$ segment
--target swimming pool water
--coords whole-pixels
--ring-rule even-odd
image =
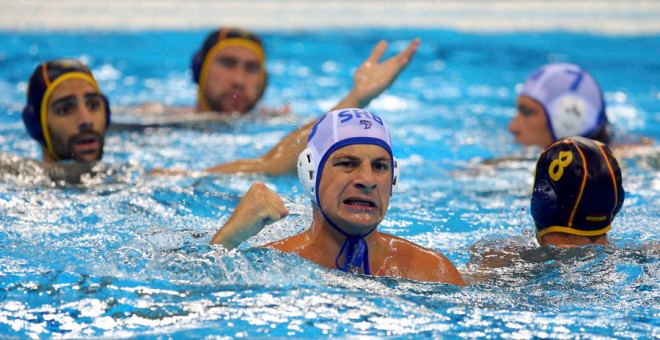
[[[534,162],[512,162],[497,168],[476,167],[478,160],[509,155],[536,155],[515,145],[505,127],[514,113],[516,87],[539,65],[556,60],[581,64],[595,75],[605,93],[609,116],[619,135],[647,136],[660,141],[660,35],[624,37],[564,33],[470,34],[444,30],[357,30],[263,32],[268,56],[269,86],[262,104],[274,108],[290,102],[293,114],[289,117],[238,121],[229,126],[217,124],[108,132],[104,162],[84,185],[53,184],[40,177],[0,175],[0,334],[7,337],[254,337],[265,336],[288,337],[354,336],[508,338],[660,338],[660,256],[658,251],[642,249],[660,235],[660,163],[657,151],[622,160],[626,200],[609,236],[620,249],[593,247],[564,251],[546,250],[510,267],[478,273],[469,262],[478,258],[471,249],[530,251],[532,223],[528,208]],[[227,176],[154,177],[147,172],[158,166],[199,170],[229,160],[260,155],[287,133],[333,106],[351,87],[351,73],[381,37],[389,41],[391,51],[400,51],[414,36],[423,39],[418,54],[393,87],[369,106],[391,125],[394,151],[402,166],[402,180],[380,229],[442,252],[466,275],[484,275],[484,280],[464,288],[396,279],[356,276],[322,268],[291,255],[250,247],[303,231],[311,219],[311,210],[294,175],[279,178],[255,175]],[[151,101],[175,105],[193,105],[195,89],[188,69],[191,55],[204,38],[206,31],[93,32],[89,33],[0,33],[0,152],[40,159],[36,144],[28,138],[20,119],[27,80],[37,62],[58,57],[78,57],[88,64],[112,103],[116,122],[133,120],[129,106]],[[207,245],[254,179],[263,181],[284,196],[292,216],[267,228],[238,251],[229,252]]]

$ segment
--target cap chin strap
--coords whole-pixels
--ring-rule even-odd
[[[318,203],[317,205],[321,213],[330,226],[345,237],[335,260],[335,264],[336,268],[347,273],[352,266],[357,268],[362,267],[365,275],[371,275],[370,267],[369,265],[368,246],[364,238],[373,232],[378,226],[374,227],[366,233],[361,235],[353,235],[345,232],[329,219]],[[343,266],[340,265],[340,259],[345,251],[345,253]]]
[[[539,226],[537,224],[537,237],[540,243],[541,238],[545,235],[552,232],[568,234],[572,235],[589,237],[594,236],[603,235],[611,230],[611,225],[608,224],[604,227],[596,230],[585,230],[563,226],[549,226],[539,230]]]

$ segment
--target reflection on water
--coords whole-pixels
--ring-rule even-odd
[[[657,252],[596,247],[567,251],[544,249],[509,267],[494,270],[492,280],[464,288],[394,279],[356,276],[321,268],[297,257],[268,250],[228,251],[200,244],[169,250],[158,249],[146,239],[129,241],[104,258],[84,257],[71,262],[80,265],[57,269],[36,268],[21,260],[2,260],[1,268],[6,278],[0,286],[4,303],[0,312],[4,334],[12,334],[11,329],[30,331],[13,334],[88,336],[128,336],[142,334],[185,334],[192,329],[205,329],[204,333],[229,336],[292,335],[316,336],[339,334],[466,336],[515,334],[536,337],[580,331],[593,335],[611,335],[609,325],[624,326],[635,335],[655,330],[642,319],[630,320],[629,315],[652,315],[656,307],[659,257]],[[182,231],[179,241],[196,236]]]
[[[1,242],[0,325],[3,334],[40,336],[49,335],[122,337],[150,334],[261,336],[265,335],[314,337],[335,334],[361,335],[498,336],[542,337],[574,334],[577,330],[593,336],[611,335],[611,326],[626,328],[626,334],[650,334],[656,329],[642,317],[630,321],[630,315],[651,316],[657,311],[660,253],[656,250],[620,249],[613,247],[587,247],[569,250],[537,248],[529,231],[518,237],[493,236],[475,243],[470,261],[456,261],[465,276],[479,279],[466,288],[396,279],[356,276],[322,268],[296,256],[265,249],[225,250],[207,242],[227,215],[222,213],[236,204],[246,183],[227,176],[162,180],[143,175],[130,182],[118,183],[136,169],[127,166],[92,187],[22,188],[3,217],[5,228]],[[256,244],[281,238],[311,219],[309,207],[292,199],[287,202],[302,214],[269,227]],[[477,268],[480,261],[494,252],[516,255],[510,262],[491,269]],[[388,229],[413,234],[425,224],[415,222],[397,230],[397,219],[416,220],[410,217],[396,216],[390,218]],[[472,232],[457,240],[429,242],[438,250],[456,242],[461,250],[471,245]],[[200,189],[214,191],[215,195],[204,195]],[[446,253],[455,260],[457,249]],[[426,243],[419,233],[417,242]],[[232,181],[240,190],[230,189]]]
[[[659,251],[644,248],[660,235],[660,181],[657,150],[622,161],[627,198],[609,236],[616,247],[587,247],[574,250],[538,249],[531,233],[533,225],[528,210],[535,154],[512,145],[506,126],[513,113],[515,86],[562,45],[566,61],[589,63],[608,94],[625,93],[626,97],[612,95],[613,119],[624,132],[660,139],[658,123],[651,118],[657,110],[657,58],[642,55],[637,59],[640,69],[626,69],[626,77],[621,77],[617,65],[626,65],[635,52],[657,43],[657,37],[622,38],[575,35],[562,34],[481,36],[439,31],[413,32],[423,38],[419,53],[392,89],[370,106],[389,122],[403,173],[382,230],[443,252],[473,284],[464,288],[396,279],[356,276],[322,268],[295,256],[252,247],[292,235],[308,227],[312,211],[295,177],[204,175],[172,177],[149,176],[150,168],[165,167],[199,170],[234,158],[259,156],[288,132],[331,106],[350,86],[350,72],[366,55],[363,47],[385,37],[404,47],[412,32],[401,30],[327,33],[266,34],[272,79],[263,104],[273,107],[292,102],[293,116],[197,126],[184,124],[109,131],[104,161],[73,184],[51,179],[38,167],[26,167],[17,174],[0,174],[0,334],[6,337],[96,337],[114,338],[155,336],[300,337],[345,336],[541,338],[658,337]],[[39,158],[34,142],[28,140],[19,119],[27,76],[38,59],[46,58],[46,46],[68,55],[86,55],[112,101],[124,106],[168,97],[166,102],[184,106],[193,90],[186,74],[189,60],[167,59],[172,72],[151,72],[165,58],[150,52],[148,61],[122,54],[122,41],[133,41],[136,53],[158,50],[152,44],[164,44],[177,51],[192,51],[203,32],[155,32],[148,33],[92,35],[0,35],[0,43],[10,47],[0,87],[7,90],[0,103],[0,152]],[[262,180],[283,196],[292,216],[267,228],[236,251],[207,244],[254,180]],[[478,267],[483,258],[497,252],[515,255],[504,265],[488,269]],[[529,159],[481,166],[483,160],[512,154]],[[42,46],[38,55],[26,55],[23,45]],[[10,72],[26,69],[24,77]]]

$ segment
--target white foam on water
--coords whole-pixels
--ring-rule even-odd
[[[553,1],[531,0],[486,1],[482,0],[447,1],[419,1],[335,0],[325,1],[303,0],[246,1],[238,0],[219,1],[199,0],[117,0],[113,1],[91,0],[27,0],[23,1],[0,0],[0,30],[17,31],[42,31],[61,30],[68,31],[91,30],[203,29],[226,25],[245,27],[254,30],[306,30],[337,28],[444,28],[470,32],[563,31],[621,35],[660,34],[660,1],[639,0],[623,1],[615,0]]]

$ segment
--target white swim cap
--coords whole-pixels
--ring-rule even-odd
[[[318,202],[318,194],[316,189],[319,184],[323,167],[328,157],[336,150],[345,146],[357,144],[371,144],[383,147],[388,153],[392,160],[392,184],[395,185],[398,178],[398,166],[392,154],[391,141],[387,127],[381,118],[366,110],[349,108],[332,111],[324,115],[314,126],[310,134],[307,145],[307,149],[300,154],[298,160],[298,175],[305,192],[314,202]]]
[[[598,85],[591,75],[577,65],[561,63],[562,64],[547,64],[536,71],[526,80],[521,94],[532,98],[542,105],[545,111],[552,136],[554,141],[565,137],[577,135],[585,137],[593,137],[608,122],[605,112],[605,106],[601,91]]]

